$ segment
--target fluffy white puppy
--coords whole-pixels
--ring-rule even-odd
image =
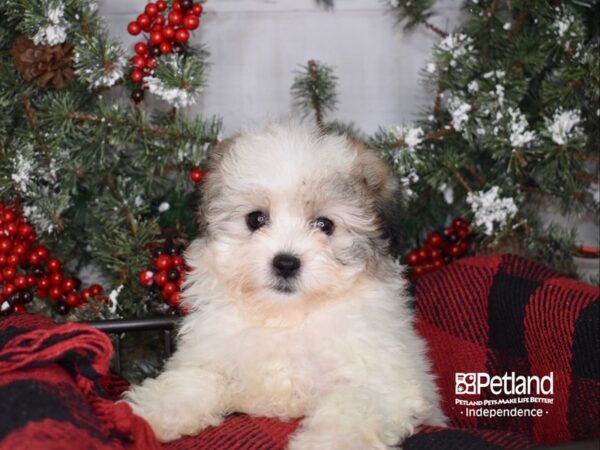
[[[220,423],[228,413],[238,412],[284,419],[305,417],[296,433],[290,438],[289,449],[340,450],[388,449],[410,435],[418,424],[443,425],[445,420],[439,406],[437,390],[426,359],[424,343],[415,332],[400,267],[389,254],[382,219],[394,194],[395,184],[385,164],[373,152],[342,136],[320,136],[300,125],[272,125],[261,131],[246,132],[222,145],[211,155],[210,169],[202,188],[201,237],[192,243],[185,256],[191,268],[183,298],[192,311],[184,318],[176,351],[159,376],[129,390],[124,397],[137,413],[149,421],[160,441],[170,441]]]

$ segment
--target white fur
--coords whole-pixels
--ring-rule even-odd
[[[444,425],[445,419],[439,408],[438,394],[425,355],[424,343],[415,333],[399,267],[386,252],[376,248],[378,228],[374,199],[356,175],[364,162],[359,151],[343,137],[321,137],[296,125],[272,126],[264,130],[242,134],[215,164],[206,180],[204,218],[208,226],[203,236],[192,243],[185,256],[191,268],[184,297],[192,312],[184,318],[177,349],[160,375],[127,392],[125,398],[139,414],[148,420],[160,440],[169,441],[219,423],[227,413],[238,412],[284,419],[305,417],[298,431],[290,439],[289,450],[349,450],[388,449],[402,441],[420,424]],[[281,250],[298,255],[303,263],[292,294],[275,291],[271,260]],[[251,233],[243,220],[249,212],[260,209],[269,211],[270,224]],[[337,227],[331,237],[312,227],[312,220],[322,215],[333,219]]]

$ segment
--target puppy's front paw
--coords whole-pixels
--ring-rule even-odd
[[[199,420],[195,417],[187,416],[174,412],[172,408],[164,408],[164,414],[159,414],[155,411],[143,410],[136,405],[130,403],[135,413],[144,418],[150,425],[157,439],[161,442],[168,442],[176,440],[184,436],[196,435],[208,426],[216,425],[221,421],[220,417],[213,420]]]
[[[132,387],[124,396],[124,400],[131,405],[134,412],[145,419],[151,426],[158,439],[162,442],[168,442],[186,435],[194,435],[207,427],[219,424],[222,420],[222,404],[221,389],[217,379],[209,374],[198,371],[173,371],[165,372],[155,379],[148,379],[140,386]]]

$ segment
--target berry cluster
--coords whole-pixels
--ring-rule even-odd
[[[178,246],[171,243],[166,243],[162,248],[158,248],[153,251],[153,255],[152,266],[139,273],[138,280],[143,286],[150,287],[172,308],[176,310],[181,306],[181,287],[184,282],[185,274],[187,270],[182,253],[184,249],[183,246]]]
[[[102,287],[95,284],[79,292],[81,282],[77,278],[65,276],[61,270],[62,264],[60,260],[51,256],[49,250],[44,246],[36,243],[37,236],[33,227],[21,216],[17,212],[17,208],[6,206],[0,201],[0,311],[4,314],[26,312],[26,305],[34,300],[34,296],[43,299],[48,298],[55,303],[55,310],[61,314],[67,314],[71,308],[78,307],[93,297],[104,300]]]
[[[127,29],[130,34],[136,36],[143,32],[147,33],[144,40],[136,43],[134,47],[136,55],[131,60],[133,67],[130,77],[134,83],[141,84],[145,76],[152,74],[156,65],[156,58],[162,55],[173,53],[180,54],[185,51],[185,45],[189,40],[190,36],[189,32],[198,28],[200,24],[200,17],[203,11],[203,5],[192,0],[174,0],[172,10],[167,13],[168,4],[165,0],[160,0],[155,3],[150,3],[146,5],[144,13],[139,15],[136,20],[129,23]],[[137,103],[143,100],[145,92],[141,89],[135,89],[132,94],[132,99]]]
[[[450,226],[442,232],[438,231],[431,232],[427,237],[424,245],[409,252],[406,257],[406,262],[411,267],[410,276],[414,278],[418,277],[428,272],[441,268],[455,259],[464,255],[469,250],[469,237],[471,233],[471,228],[469,222],[460,218],[455,218]]]

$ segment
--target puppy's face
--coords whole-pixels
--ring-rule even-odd
[[[244,304],[256,308],[283,308],[300,303],[310,305],[343,295],[362,278],[376,275],[379,260],[385,257],[386,249],[379,212],[392,194],[394,184],[386,166],[370,151],[342,137],[317,137],[306,129],[292,126],[273,126],[261,132],[244,134],[224,144],[212,155],[210,171],[204,184],[200,220],[204,229],[211,269],[230,294]]]

